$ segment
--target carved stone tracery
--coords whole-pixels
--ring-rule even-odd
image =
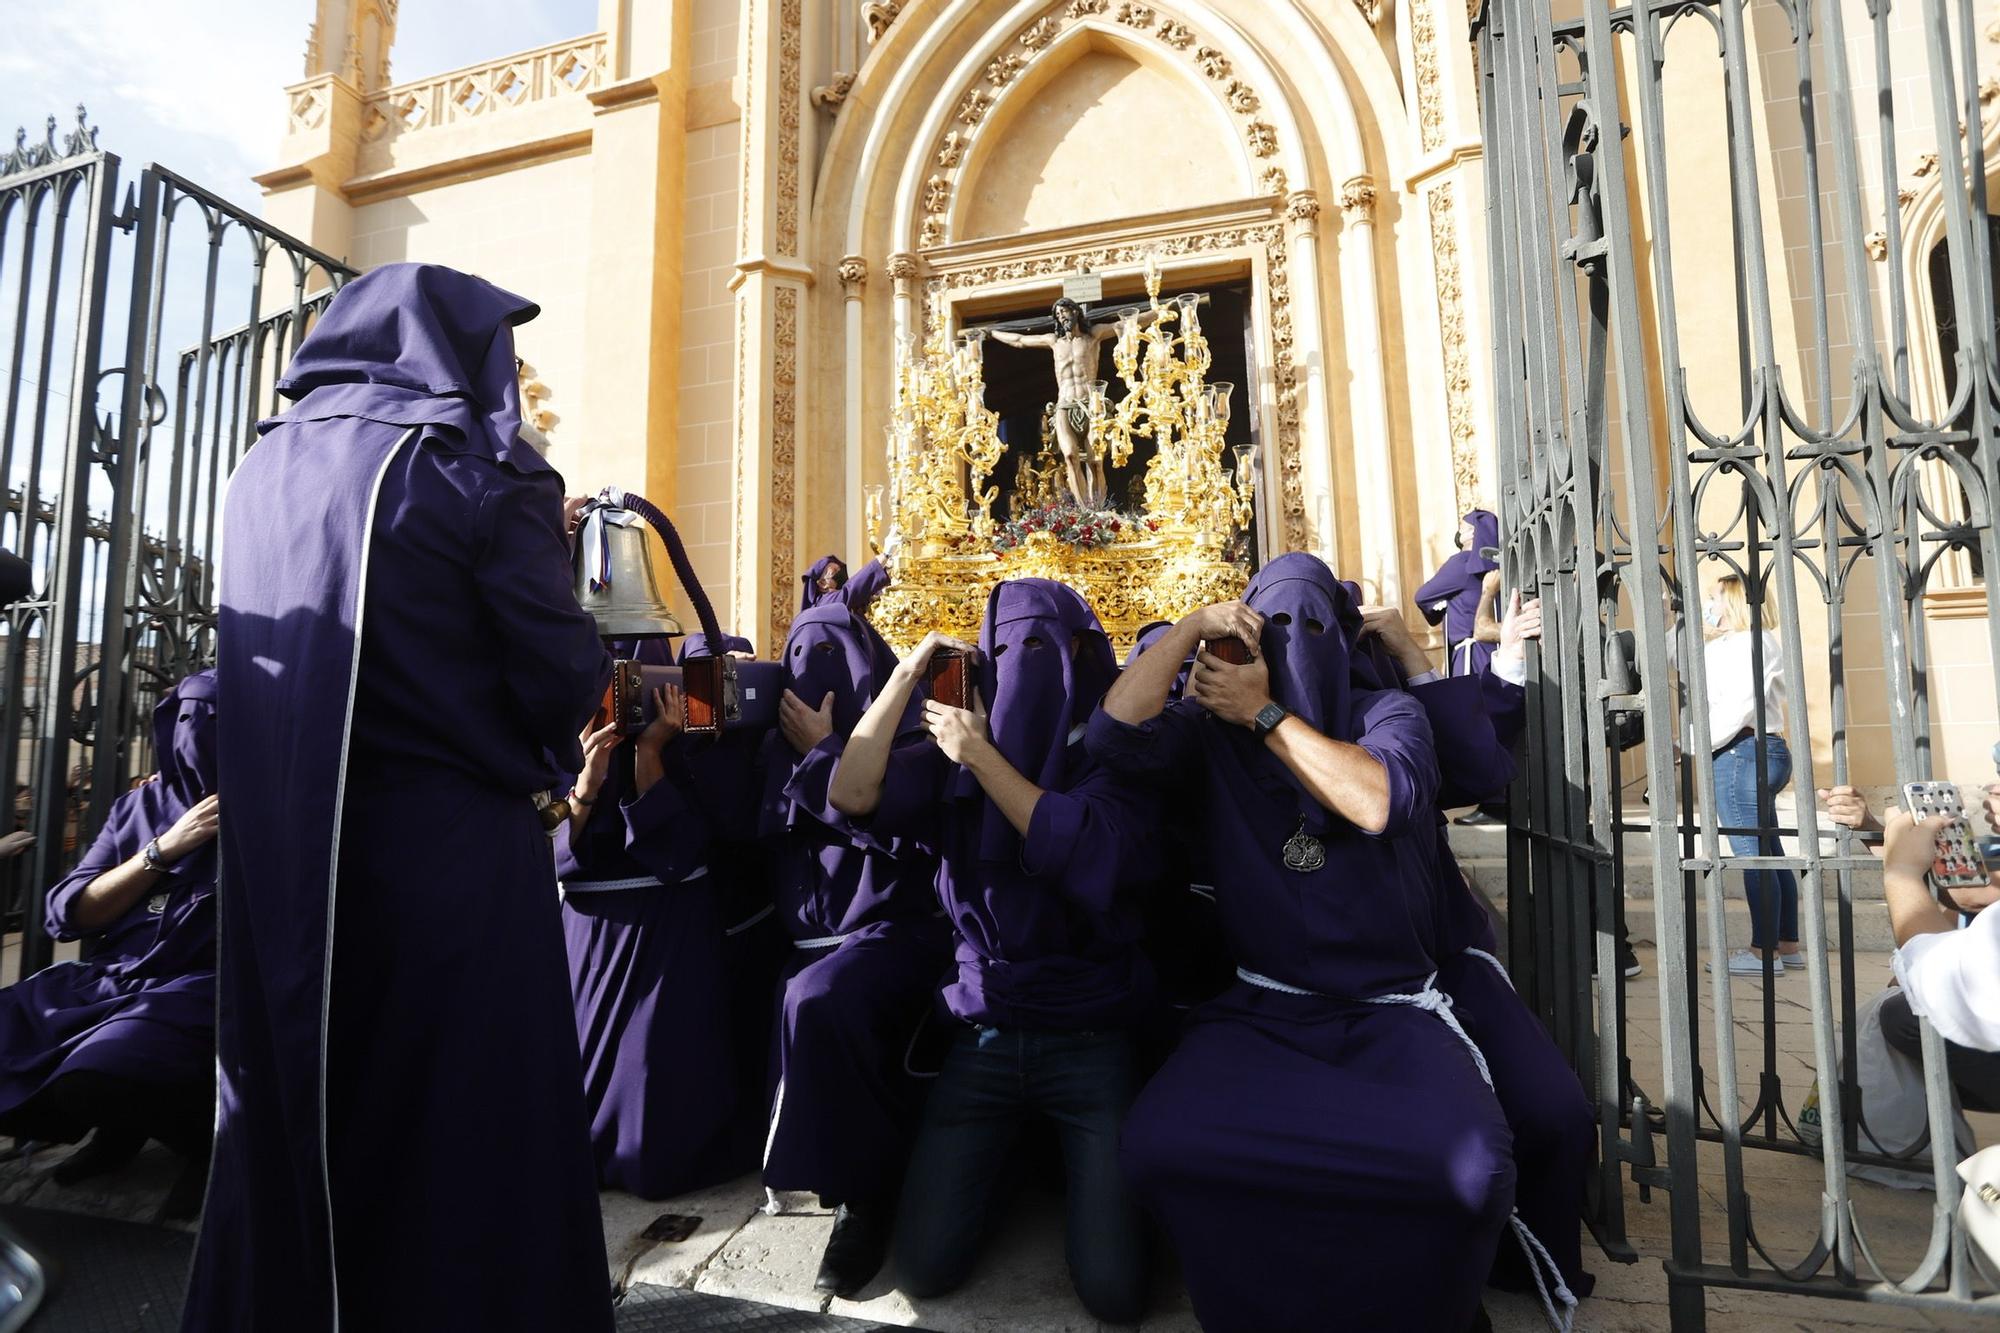
[[[771,612],[771,642],[766,649],[773,657],[780,654],[793,614],[790,609],[796,567],[795,516],[798,412],[797,407],[799,290],[788,285],[778,287],[774,295],[774,335],[775,357],[772,397],[770,604]]]
[[[1453,184],[1449,181],[1438,184],[1426,195],[1444,365],[1447,413],[1455,491],[1459,512],[1465,512],[1479,504],[1480,476],[1473,397],[1475,391],[1467,346],[1462,270],[1459,254]]]

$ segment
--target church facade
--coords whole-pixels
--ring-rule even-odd
[[[619,485],[643,492],[674,516],[723,619],[768,652],[782,640],[801,570],[823,553],[866,559],[865,495],[888,476],[886,442],[900,341],[1047,307],[1079,273],[1099,281],[1107,302],[1139,297],[1148,261],[1159,264],[1167,291],[1227,291],[1257,462],[1259,549],[1318,551],[1374,599],[1399,605],[1450,550],[1461,512],[1497,506],[1485,188],[1475,61],[1466,6],[1450,0],[602,0],[598,32],[435,76],[396,83],[390,73],[398,0],[320,0],[303,80],[289,87],[280,162],[259,178],[271,222],[358,266],[421,258],[472,270],[542,303],[543,316],[520,332],[527,402],[573,490]],[[1971,781],[1995,723],[1980,592],[1967,572],[1935,604],[1937,645],[1963,640],[1966,712],[1950,717],[1950,764]],[[1797,200],[1773,197],[1773,243],[1797,251]],[[1783,71],[1759,69],[1758,112],[1783,105]],[[1869,754],[1871,720],[1856,715],[1850,753]],[[1734,364],[1689,367],[1733,387]],[[1675,153],[1722,151],[1694,134]],[[1683,292],[1704,280],[1683,261]]]

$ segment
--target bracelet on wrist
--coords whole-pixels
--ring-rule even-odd
[[[589,808],[596,802],[596,796],[586,797],[582,796],[579,790],[572,788],[569,799],[573,805]]]

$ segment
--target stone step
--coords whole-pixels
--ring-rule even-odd
[[[1858,952],[1887,953],[1895,948],[1885,908],[1879,902],[1879,875],[1875,900],[1865,900],[1857,890],[1853,911],[1853,945]],[[1470,882],[1504,914],[1508,895],[1505,859],[1484,858],[1460,863]],[[1626,922],[1633,940],[1656,944],[1657,934],[1655,912],[1650,892],[1641,894],[1627,891]],[[1731,896],[1723,901],[1727,938],[1731,949],[1750,943],[1749,907],[1733,884]],[[1839,920],[1837,900],[1824,903],[1824,920],[1828,941],[1836,940]],[[1706,905],[1699,907],[1697,929],[1706,934]]]

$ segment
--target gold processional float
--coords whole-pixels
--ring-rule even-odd
[[[898,349],[895,404],[888,436],[889,483],[867,490],[868,539],[890,569],[891,584],[870,606],[867,617],[900,653],[933,629],[972,641],[992,588],[1005,579],[1042,576],[1071,586],[1093,606],[1122,658],[1143,626],[1241,595],[1247,579],[1254,495],[1255,446],[1226,444],[1234,384],[1205,380],[1213,359],[1198,316],[1202,297],[1192,292],[1160,302],[1160,272],[1150,261],[1145,274],[1149,312],[1127,311],[1119,320],[1113,363],[1128,392],[1114,405],[1102,380],[1089,383],[1087,447],[1095,464],[1117,470],[1129,464],[1137,441],[1152,440],[1157,450],[1144,468],[1142,505],[1133,513],[1078,501],[1067,483],[1051,405],[1044,417],[1040,451],[1018,459],[1007,520],[996,523],[992,510],[1000,490],[987,484],[1005,454],[997,415],[985,406],[982,349],[987,330],[966,330],[951,343],[941,328],[919,355],[916,338],[906,335]]]

